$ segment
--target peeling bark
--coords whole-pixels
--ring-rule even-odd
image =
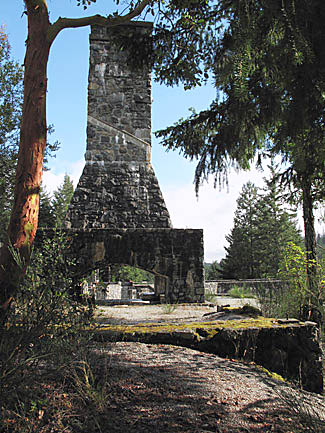
[[[65,19],[59,18],[52,26],[49,19],[46,0],[24,0],[28,19],[28,35],[26,46],[24,85],[24,99],[20,137],[20,145],[16,173],[16,181],[13,206],[8,231],[8,242],[0,249],[0,326],[5,322],[10,305],[16,294],[21,281],[24,276],[30,260],[31,249],[36,233],[38,223],[39,195],[43,169],[43,161],[46,143],[47,130],[46,115],[47,67],[50,48],[55,38],[63,28],[74,27],[80,27],[96,23],[105,26],[115,26],[128,22],[142,12],[151,0],[143,0],[126,15],[107,18],[97,15],[80,19]]]
[[[43,167],[43,159],[45,150],[47,129],[46,120],[47,66],[50,46],[47,38],[47,34],[50,24],[46,5],[33,2],[26,1],[28,20],[28,38],[26,42],[26,52],[24,64],[25,69],[24,80],[24,99],[20,137],[20,145],[17,163],[14,202],[8,229],[8,243],[2,247],[0,257],[0,302],[3,317],[8,308],[29,263],[31,247],[35,237],[38,220],[39,196]]]

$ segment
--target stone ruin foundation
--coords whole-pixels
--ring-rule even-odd
[[[67,215],[66,226],[69,232],[73,233],[82,272],[86,274],[98,267],[104,276],[109,264],[122,264],[135,266],[155,274],[155,295],[162,302],[204,302],[203,230],[189,230],[173,229],[168,211],[151,164],[151,69],[149,61],[136,68],[129,63],[129,53],[119,45],[122,39],[137,40],[139,44],[149,44],[152,27],[150,23],[137,22],[113,28],[92,26],[90,38],[90,60],[88,96],[87,145],[85,156],[86,163],[71,202]]]

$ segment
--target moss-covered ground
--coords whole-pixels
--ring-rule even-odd
[[[298,322],[297,325],[289,324],[279,324],[276,319],[260,317],[240,320],[207,321],[175,324],[176,323],[139,323],[135,325],[103,325],[98,328],[98,331],[110,331],[119,332],[125,334],[142,334],[167,333],[171,334],[174,332],[182,332],[191,331],[195,334],[198,329],[203,330],[211,337],[223,329],[232,329],[234,330],[256,328],[268,328],[277,327],[285,328],[289,326],[296,326],[300,324]]]

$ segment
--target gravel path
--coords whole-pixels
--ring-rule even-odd
[[[98,323],[117,324],[134,324],[142,322],[154,323],[192,321],[202,320],[203,314],[218,311],[216,306],[211,307],[209,304],[205,305],[185,304],[187,305],[126,305],[104,306],[98,306],[96,310],[96,320]],[[256,306],[256,300],[251,298],[245,298],[241,299],[225,297],[218,297],[218,305],[229,305],[233,307],[237,307],[242,306],[248,303],[252,305]]]

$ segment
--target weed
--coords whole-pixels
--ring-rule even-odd
[[[177,309],[178,305],[176,304],[163,304],[161,308],[162,308],[163,312],[163,314],[170,314],[172,313]]]
[[[228,296],[235,298],[252,298],[256,297],[254,296],[249,288],[235,286],[227,292]]]
[[[217,304],[217,294],[216,294],[212,292],[207,291],[205,294],[205,300],[212,303]]]

